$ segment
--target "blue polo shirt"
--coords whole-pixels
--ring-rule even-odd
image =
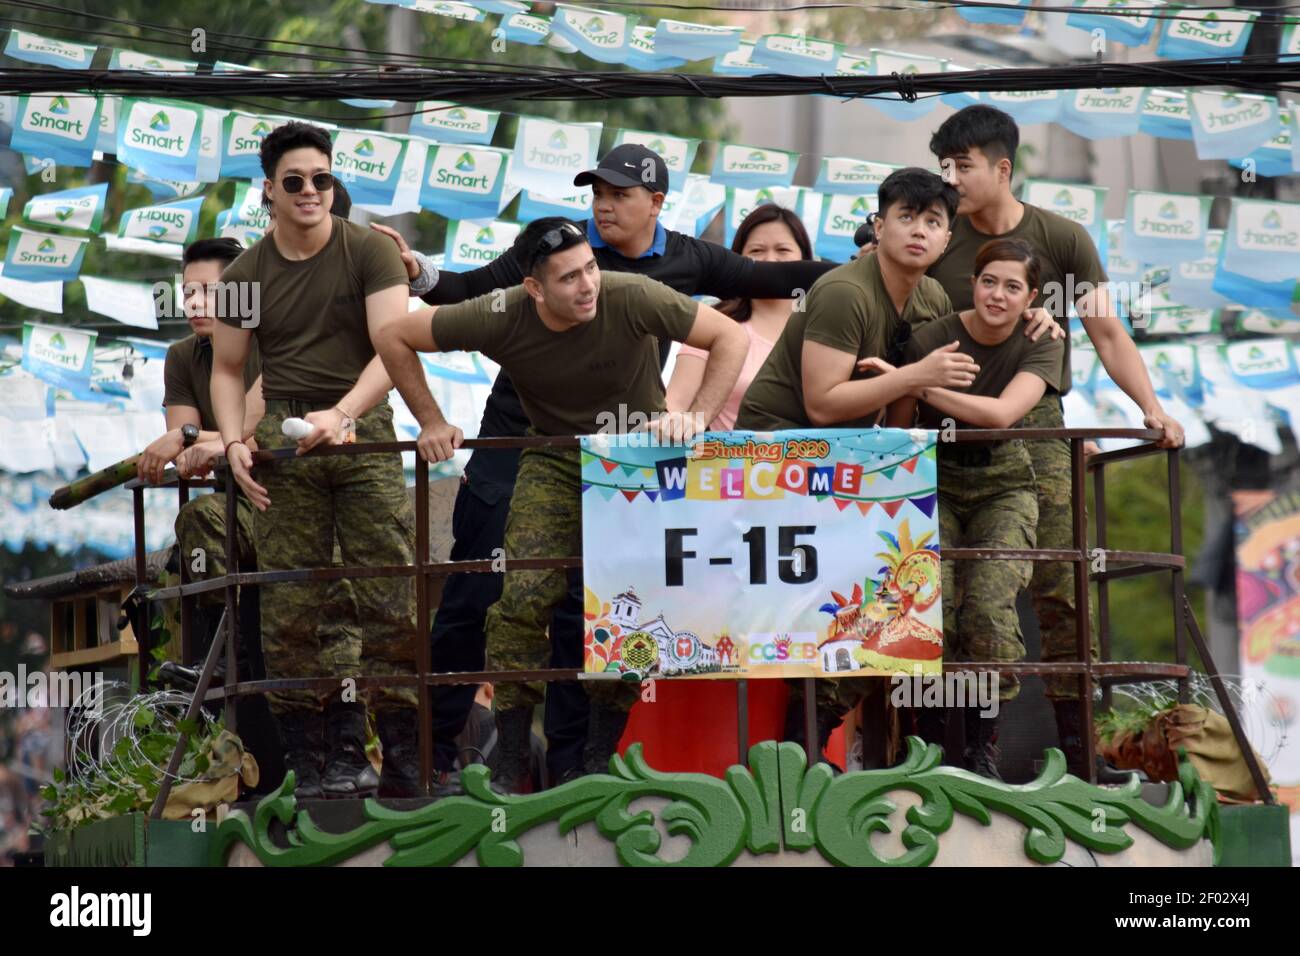
[[[649,249],[637,258],[646,258],[654,256],[661,256],[665,253],[667,241],[667,230],[656,220],[653,242]],[[586,225],[587,236],[592,249],[607,248],[607,244],[600,235],[593,219],[588,219]]]

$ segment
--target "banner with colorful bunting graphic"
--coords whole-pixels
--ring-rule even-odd
[[[932,431],[816,429],[807,431],[704,433],[688,447],[655,445],[644,433],[584,436],[581,451],[586,671],[624,679],[694,675],[717,677],[797,677],[940,672],[943,656],[936,484],[936,433]]]

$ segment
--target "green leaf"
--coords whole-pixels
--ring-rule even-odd
[[[56,767],[53,771],[53,778],[56,783],[61,783],[65,781],[66,777],[64,771],[61,769]]]
[[[136,728],[142,729],[147,728],[153,725],[155,721],[153,713],[146,709],[142,709],[136,712],[134,719],[134,724]]]
[[[51,802],[57,801],[58,793],[57,789],[52,783],[41,788],[40,792],[42,796],[46,801]]]
[[[183,718],[177,721],[176,726],[179,732],[187,735],[191,738],[197,737],[200,733],[198,722],[187,718]]]

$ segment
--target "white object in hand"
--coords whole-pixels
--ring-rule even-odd
[[[298,440],[305,438],[314,431],[314,426],[301,418],[295,417],[291,417],[284,420],[282,424],[282,433],[287,437],[291,439]]]

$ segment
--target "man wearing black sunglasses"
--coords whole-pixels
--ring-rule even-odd
[[[413,561],[414,519],[399,454],[315,457],[260,463],[253,477],[251,453],[242,441],[243,390],[237,375],[254,336],[261,354],[266,412],[255,433],[263,450],[291,446],[280,430],[286,417],[303,417],[315,429],[297,444],[299,455],[323,443],[396,441],[386,396],[392,385],[371,341],[378,324],[407,309],[408,280],[398,252],[387,239],[329,213],[335,181],[331,173],[332,143],[325,129],[292,121],[264,138],[260,157],[276,229],[227,268],[221,282],[261,308],[252,319],[220,313],[213,337],[212,399],[232,474],[255,508],[255,546],[261,571],[330,566],[336,541],[346,565],[407,565]],[[413,675],[410,635],[414,626],[414,592],[410,578],[352,579],[357,618],[333,596],[347,592],[323,580],[262,585],[262,629],[268,678],[319,676],[340,679],[337,691],[282,691],[269,695],[285,747],[286,766],[297,774],[298,796],[363,794],[370,786],[364,752],[355,744],[366,713],[347,682],[357,665],[368,675]],[[388,685],[370,696],[384,752],[380,796],[415,796],[418,791],[415,689]]]
[[[584,228],[561,218],[531,222],[514,245],[514,256],[528,272],[519,286],[457,304],[412,312],[383,326],[375,342],[390,374],[422,428],[418,447],[426,460],[446,460],[460,442],[460,431],[446,423],[429,391],[416,351],[477,350],[498,363],[514,382],[533,435],[587,435],[602,431],[602,415],[613,411],[623,423],[644,416],[660,439],[683,442],[711,421],[735,383],[748,348],[748,336],[727,316],[643,276],[601,272]],[[523,451],[504,537],[507,559],[567,556],[581,551],[581,468],[576,448],[539,448]],[[493,670],[535,670],[546,666],[552,645],[572,643],[569,653],[581,659],[581,631],[546,634],[552,613],[570,590],[564,571],[509,571],[504,576],[504,590],[487,615],[487,658]],[[505,788],[517,792],[525,786],[532,707],[542,699],[538,686],[505,682],[496,687],[501,756],[493,777]],[[624,683],[592,682],[591,722],[583,761],[572,773],[603,771],[619,742],[631,703]],[[710,352],[701,386],[688,413],[665,414],[665,396],[654,339],[683,341]]]

